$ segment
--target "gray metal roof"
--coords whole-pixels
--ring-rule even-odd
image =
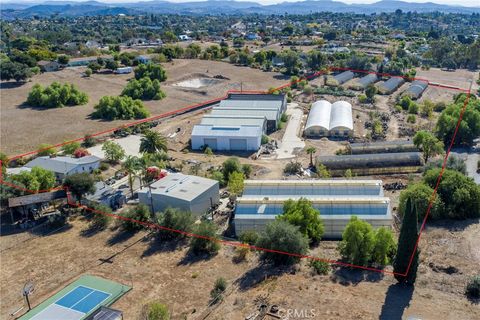
[[[266,118],[263,116],[224,116],[206,115],[202,118],[201,123],[202,125],[227,126],[249,125],[260,126],[261,128],[265,127],[266,123]]]
[[[196,136],[209,137],[207,136],[216,137],[220,136],[227,137],[251,137],[256,138],[262,135],[263,131],[262,127],[254,125],[245,125],[229,126],[221,125],[217,126],[211,125],[205,125],[201,124],[199,125],[195,125],[192,131],[192,136]]]
[[[190,201],[194,199],[216,184],[218,184],[218,181],[192,175],[186,175],[179,173],[172,173],[151,184],[151,192],[155,195],[161,195],[174,198]],[[138,193],[148,193],[150,188],[144,187],[139,190]]]
[[[285,94],[248,94],[243,93],[239,94],[235,93],[229,93],[228,95],[228,99],[233,100],[271,100],[284,101],[285,99]]]
[[[273,108],[277,110],[282,110],[282,101],[268,100],[232,100],[228,99],[221,101],[219,106],[213,108],[247,108],[258,109]]]
[[[391,92],[395,90],[402,85],[405,81],[403,78],[399,77],[392,77],[383,83],[379,85],[379,89],[385,92]]]
[[[347,71],[343,72],[334,76],[334,79],[340,84],[342,84],[351,79],[354,77],[354,73],[351,71]]]
[[[391,141],[385,141],[362,143],[351,143],[349,146],[350,152],[353,154],[382,153],[408,152],[414,152],[418,151],[418,149],[411,140],[393,140]]]
[[[357,80],[358,85],[363,86],[361,87],[365,88],[369,85],[377,81],[378,79],[377,75],[375,74],[369,74]]]
[[[79,158],[75,158],[62,156],[50,157],[48,156],[38,157],[29,162],[25,166],[31,168],[36,166],[41,167],[47,170],[58,173],[65,174],[71,171],[80,165],[84,165],[93,164],[101,160],[100,158],[92,155]]]
[[[421,152],[402,152],[400,153],[386,153],[364,154],[330,156],[321,156],[317,157],[317,163],[325,165],[328,169],[339,170],[343,170],[359,168],[380,168],[391,167],[414,166],[423,166],[423,160]]]
[[[426,81],[414,80],[409,87],[404,93],[405,94],[410,96],[414,98],[418,98],[424,91],[427,88],[428,84]]]
[[[222,116],[263,116],[267,118],[267,120],[278,120],[278,110],[274,109],[251,109],[245,108],[241,109],[233,108],[213,108],[211,114],[211,115]]]

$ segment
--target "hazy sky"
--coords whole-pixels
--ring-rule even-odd
[[[471,6],[480,7],[480,0],[404,0],[402,1],[421,3],[428,2],[432,2],[440,4],[460,5],[465,6]],[[290,1],[288,2],[302,1],[300,0],[236,0],[239,1],[251,1],[260,3],[265,4],[270,4],[283,2]],[[101,2],[115,3],[128,2],[150,1],[152,0],[97,0]],[[380,0],[341,0],[341,2],[348,3],[374,3]],[[14,2],[19,3],[24,2],[38,2],[49,1],[47,0],[0,0],[0,3],[5,2]],[[180,2],[201,1],[205,0],[166,0],[172,2]],[[71,1],[88,1],[86,0],[68,0]],[[56,0],[49,0],[52,1]],[[339,1],[335,0],[333,1]]]

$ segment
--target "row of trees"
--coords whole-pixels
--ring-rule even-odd
[[[60,108],[66,106],[84,105],[84,104],[88,103],[88,97],[86,93],[80,91],[72,84],[61,84],[58,82],[54,82],[47,87],[43,87],[39,84],[35,84],[29,94],[27,100],[27,104],[34,107],[53,108]]]

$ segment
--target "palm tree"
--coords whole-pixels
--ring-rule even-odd
[[[141,140],[140,147],[139,151],[142,153],[146,153],[153,154],[160,151],[167,152],[167,142],[166,138],[156,131],[149,130],[145,132],[144,136]]]
[[[316,151],[317,150],[313,147],[308,147],[306,150],[307,154],[311,155],[310,156],[310,167],[313,167],[313,155]]]
[[[131,193],[131,197],[133,197],[133,184],[134,178],[137,174],[137,173],[140,168],[140,160],[138,157],[129,155],[122,164],[122,168],[128,173],[128,181]]]

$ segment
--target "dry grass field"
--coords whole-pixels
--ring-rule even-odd
[[[234,251],[232,247],[223,246],[218,255],[208,259],[189,255],[186,245],[175,246],[171,243],[160,243],[146,231],[126,236],[115,228],[88,235],[83,234],[87,224],[82,217],[71,220],[71,227],[51,235],[37,238],[27,242],[17,241],[22,234],[1,237],[2,244],[8,242],[16,246],[1,251],[2,271],[0,278],[0,288],[3,298],[1,304],[1,319],[11,319],[8,314],[23,304],[19,291],[27,278],[36,282],[36,291],[31,297],[33,305],[36,305],[82,274],[92,274],[133,286],[133,289],[112,306],[124,311],[124,319],[137,319],[144,304],[155,300],[167,304],[173,315],[172,319],[201,319],[200,315],[210,314],[206,319],[219,319],[240,320],[256,311],[261,303],[276,304],[282,309],[315,309],[316,319],[401,319],[410,316],[425,319],[456,319],[471,320],[480,318],[480,307],[464,298],[463,291],[468,278],[477,272],[480,261],[480,253],[476,237],[480,232],[478,221],[460,222],[449,222],[442,225],[428,226],[421,240],[421,263],[415,289],[411,290],[397,286],[392,276],[376,273],[335,269],[327,276],[313,276],[306,260],[294,269],[283,272],[267,266],[259,265],[257,256],[251,252],[247,262],[233,263]],[[209,294],[215,280],[219,275],[227,279],[229,286],[224,301],[212,308],[208,308]],[[326,241],[313,251],[313,255],[337,259],[336,242]],[[447,274],[448,267],[458,268],[451,274]]]
[[[32,80],[20,86],[8,83],[2,83],[0,91],[1,110],[1,151],[11,155],[15,155],[34,150],[42,143],[57,144],[69,139],[79,138],[87,134],[114,128],[131,121],[113,121],[109,122],[89,119],[95,105],[104,95],[119,95],[133,74],[123,75],[117,75],[109,73],[92,75],[90,79],[81,76],[85,68],[68,68],[58,72],[44,73],[33,77]],[[146,101],[145,104],[153,116],[226,95],[226,90],[266,90],[272,86],[278,86],[286,82],[280,74],[267,72],[244,67],[238,67],[227,63],[201,60],[177,60],[165,64],[168,76],[167,82],[162,86],[168,97],[160,101]],[[59,109],[38,109],[23,105],[32,86],[37,83],[47,85],[55,81],[74,84],[89,95],[89,103],[83,106],[67,107]],[[211,77],[219,75],[229,78],[213,86],[196,89],[189,89],[173,86],[176,82],[199,76]]]

